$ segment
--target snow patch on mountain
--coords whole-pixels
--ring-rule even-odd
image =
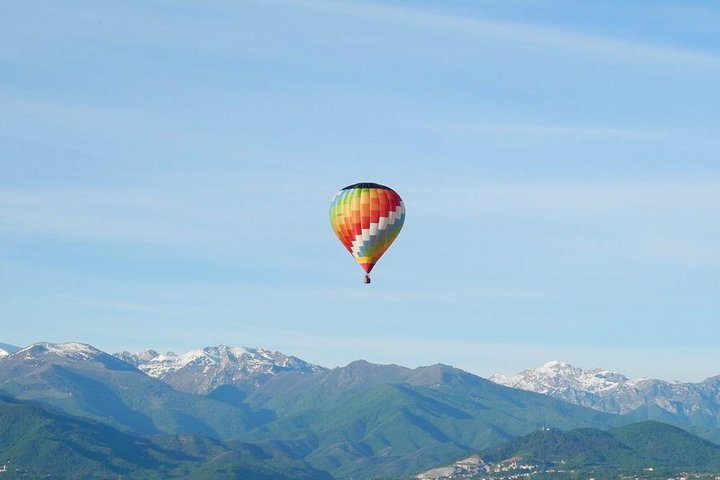
[[[139,366],[149,362],[160,355],[157,351],[151,349],[147,349],[136,353],[132,353],[125,351],[121,353],[112,354],[116,357],[136,367],[140,367]]]
[[[4,343],[0,343],[0,358],[8,356],[20,350],[21,348],[13,345]]]

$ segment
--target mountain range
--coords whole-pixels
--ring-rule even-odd
[[[632,379],[622,374],[600,369],[584,370],[562,362],[553,361],[533,369],[525,370],[513,376],[494,375],[490,379],[499,384],[547,395],[596,410],[621,415],[637,420],[657,420],[674,424],[687,428],[713,441],[720,442],[720,376],[711,377],[699,383],[667,382],[662,380],[644,378]]]
[[[0,358],[0,389],[19,400],[37,402],[62,413],[91,419],[132,435],[200,435],[227,442],[239,441],[271,449],[339,478],[370,478],[382,475],[405,475],[535,430],[546,424],[566,429],[580,426],[602,428],[618,423],[618,417],[577,406],[547,396],[505,387],[452,367],[437,365],[413,369],[358,361],[341,368],[325,369],[277,355],[244,355],[226,348],[205,349],[213,355],[202,356],[202,362],[211,362],[199,370],[189,361],[173,372],[177,372],[191,366],[196,375],[203,376],[204,367],[217,374],[215,352],[223,351],[232,371],[249,371],[241,382],[229,381],[204,394],[178,390],[163,380],[141,371],[142,362],[133,364],[88,345],[76,343],[37,343]],[[261,368],[243,368],[244,362],[266,364]],[[199,379],[186,385],[203,386]],[[144,363],[158,356],[146,355]]]
[[[335,478],[397,478],[476,453],[546,427],[564,430],[583,428],[606,430],[637,421],[643,408],[612,412],[560,397],[560,379],[572,378],[578,394],[602,383],[624,382],[618,374],[566,372],[559,362],[545,365],[548,374],[525,375],[520,387],[500,385],[511,377],[494,377],[494,382],[443,364],[412,369],[394,365],[377,365],[361,360],[331,370],[281,353],[263,349],[215,346],[180,354],[160,354],[152,350],[111,355],[89,345],[78,343],[37,343],[22,349],[6,345],[0,358],[0,390],[17,402],[32,402],[36,407],[97,423],[126,435],[147,440],[162,449],[190,437],[196,448],[232,452],[222,454],[233,458],[239,444],[259,453],[258,465],[271,465],[275,457],[296,463],[297,472],[324,472]],[[531,380],[554,378],[557,390],[530,391]],[[720,434],[711,422],[688,424],[709,439]],[[644,412],[666,412],[670,422],[683,425],[684,419],[658,407]],[[614,390],[606,386],[588,395]],[[165,444],[155,438],[169,438]]]

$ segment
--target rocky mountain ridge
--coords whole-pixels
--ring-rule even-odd
[[[513,376],[493,375],[490,380],[503,385],[544,394],[579,405],[610,413],[635,416],[639,419],[646,418],[664,420],[675,419],[682,422],[716,428],[720,425],[720,376],[712,377],[698,383],[669,382],[663,380],[644,378],[629,378],[622,374],[598,368],[584,370],[563,362],[553,361],[533,369],[525,370]]]

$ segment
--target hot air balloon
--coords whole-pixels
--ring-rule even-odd
[[[339,191],[332,200],[330,211],[330,223],[340,241],[365,271],[364,283],[370,283],[369,274],[377,262],[397,237],[405,221],[405,208],[401,197],[391,188],[374,183],[358,183],[346,187]]]

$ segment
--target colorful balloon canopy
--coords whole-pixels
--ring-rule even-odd
[[[346,187],[339,191],[332,200],[330,211],[330,221],[334,231],[341,242],[365,271],[368,275],[376,263],[397,237],[405,221],[405,209],[401,197],[393,190],[388,187],[373,183],[358,183]],[[369,283],[369,278],[367,274],[364,282]]]

